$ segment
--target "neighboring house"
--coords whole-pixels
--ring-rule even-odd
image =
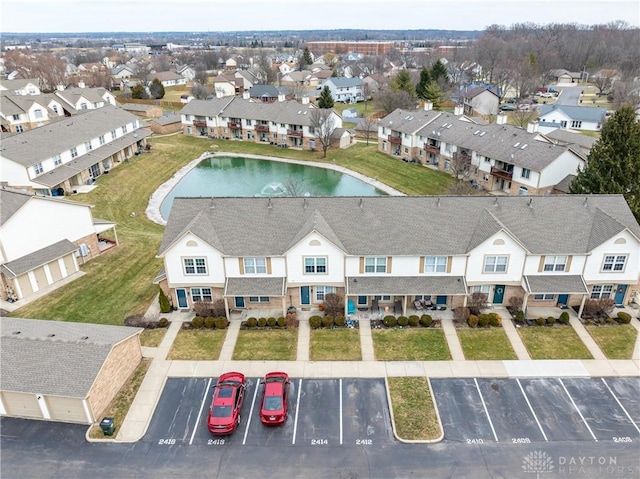
[[[87,72],[90,73],[97,73],[102,71],[106,71],[106,66],[99,62],[92,62],[88,63],[82,63],[78,65],[78,72],[81,73]]]
[[[398,304],[404,316],[416,299],[431,299],[433,303],[450,308],[463,307],[474,292],[484,293],[491,305],[509,304],[511,297],[522,299],[525,311],[528,306],[555,306],[561,304],[576,307],[580,316],[586,299],[612,298],[616,304],[628,304],[631,290],[638,288],[640,273],[640,228],[622,195],[556,195],[531,197],[433,196],[222,198],[175,198],[158,255],[164,261],[164,272],[156,279],[179,309],[192,309],[195,302],[224,300],[228,314],[232,310],[279,309],[284,317],[288,307],[316,310],[330,292],[344,297],[346,316],[348,299],[360,308]],[[390,228],[403,234],[379,234]],[[248,222],[254,226],[247,236]]]
[[[249,96],[251,99],[265,103],[272,103],[278,101],[279,95],[285,95],[285,99],[291,99],[292,95],[291,89],[287,87],[276,87],[272,85],[254,85],[248,90]]]
[[[42,195],[63,195],[72,192],[75,186],[91,184],[102,174],[133,156],[144,148],[149,131],[140,128],[140,120],[134,115],[114,106],[105,106],[98,109],[85,111],[71,117],[63,118],[46,126],[27,131],[19,135],[7,136],[1,135],[2,147],[0,151],[0,180],[13,187],[24,188]]]
[[[242,83],[242,81],[238,79],[232,74],[222,74],[216,76],[213,80],[213,88],[217,96],[233,96],[240,92],[240,86]]]
[[[15,95],[40,95],[41,91],[39,87],[39,81],[36,79],[16,79],[10,80],[2,79],[0,82],[0,91],[6,91]]]
[[[47,105],[47,98],[43,95],[17,95],[4,91],[0,91],[0,124],[2,132],[7,133],[20,133],[48,123],[52,114]]]
[[[44,197],[8,188],[1,188],[0,197],[2,205],[2,216],[0,220],[0,280],[1,286],[0,295],[2,299],[17,302],[54,289],[79,275],[80,264],[96,257],[103,251],[117,245],[117,237],[115,233],[115,223],[93,218],[91,211],[92,206],[60,198]],[[104,232],[113,239],[107,241],[100,237]]]
[[[600,131],[605,121],[606,115],[606,109],[598,107],[585,107],[569,105],[554,105],[542,105],[539,109],[539,127],[541,132],[547,132],[556,128],[566,129],[592,131]]]
[[[260,76],[259,70],[255,69],[251,69],[249,70],[239,70],[234,73],[236,80],[236,85],[238,85],[241,91],[249,90],[251,87],[260,83],[259,77]]]
[[[112,70],[112,77],[120,79],[128,79],[137,74],[137,70],[132,67],[132,66],[124,64],[120,64]]]
[[[549,77],[550,81],[562,84],[566,84],[577,83],[580,81],[582,74],[581,72],[570,72],[565,69],[554,69],[549,72]]]
[[[163,116],[149,120],[148,124],[152,132],[156,134],[165,134],[174,133],[182,130],[181,116],[176,114],[171,115]]]
[[[116,106],[115,96],[110,92],[104,88],[85,88],[83,83],[81,86],[68,88],[64,90],[57,90],[52,94],[59,100],[65,111],[71,114],[84,110],[101,108],[107,105]]]
[[[0,330],[2,346],[0,354],[0,411],[4,416],[76,423],[88,425],[100,422],[107,408],[141,362],[142,358],[139,336],[143,329],[130,327],[3,317]]]
[[[468,115],[482,115],[480,116],[497,115],[500,101],[499,96],[493,91],[487,88],[477,87],[466,92],[461,96],[464,108],[464,113]]]
[[[193,100],[180,111],[184,134],[192,136],[201,136],[268,143],[287,148],[320,149],[312,119],[312,112],[317,108],[304,96],[302,102],[285,100],[284,94],[279,96],[279,101],[272,103],[255,102],[248,98],[248,92],[242,97],[226,97],[209,100]],[[342,117],[333,109],[330,117],[335,129],[342,128]]]
[[[150,82],[157,78],[165,88],[168,87],[186,85],[186,79],[180,75],[174,72],[170,71],[159,72],[151,73],[147,75],[147,81]]]
[[[157,118],[163,116],[163,111],[161,107],[156,105],[130,103],[126,103],[122,105],[121,104],[121,108],[126,111],[142,117],[149,118]]]
[[[346,108],[346,109],[342,111],[343,120],[344,119],[349,119],[349,120],[353,119],[358,118],[358,111],[354,108]]]
[[[576,151],[580,151],[582,155],[586,158],[597,141],[596,138],[582,134],[576,131],[560,129],[555,129],[543,134],[542,136],[551,142],[561,145],[569,147]]]
[[[310,80],[311,82],[312,74],[315,77],[309,70],[303,70],[301,71],[292,71],[288,73],[282,75],[279,82],[281,85],[292,86],[309,86]]]
[[[324,86],[328,86],[333,98],[335,102],[350,103],[355,103],[365,100],[363,82],[360,78],[344,78],[330,77],[322,84],[318,88],[323,90]]]
[[[196,74],[195,70],[191,67],[187,65],[184,65],[177,68],[176,71],[177,74],[182,76],[186,81],[186,82],[190,82],[194,80],[196,75]]]

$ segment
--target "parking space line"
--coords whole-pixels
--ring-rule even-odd
[[[193,431],[188,445],[192,445],[197,428],[199,424],[200,418],[206,401],[208,396],[208,394],[212,380],[212,378],[209,378],[209,380],[205,389],[204,395],[201,404],[200,408],[195,425],[194,426]]]
[[[256,399],[258,391],[260,385],[260,381],[258,379],[256,386],[249,414],[249,418],[247,419],[243,440],[242,445],[245,445],[248,432],[252,416],[253,416],[253,412]]]
[[[627,411],[613,392],[605,380],[605,378],[601,378],[602,381],[610,393],[616,401],[625,414],[629,420],[634,426],[636,430],[640,433],[640,429]]]
[[[558,378],[558,380],[576,410],[582,419],[585,425],[596,443],[598,440],[591,429],[589,425],[570,394],[569,393],[564,384],[561,378]]]
[[[542,434],[546,442],[548,442],[548,439],[537,417],[523,388],[518,378],[516,378],[516,380],[524,397],[529,408]]]
[[[300,378],[296,405],[296,411],[294,423],[293,436],[292,441],[292,445],[295,445],[297,428],[298,416],[299,412],[299,408],[301,393],[302,378]]]
[[[344,444],[343,443],[343,405],[342,400],[343,402],[342,391],[342,378],[340,378],[339,381],[339,403],[340,413],[339,417],[340,435],[340,445]]]
[[[496,442],[499,442],[498,438],[489,414],[483,397],[481,392],[476,378],[474,378],[474,382],[479,395],[486,415]]]

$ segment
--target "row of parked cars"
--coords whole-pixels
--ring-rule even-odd
[[[538,97],[545,99],[556,98],[560,93],[560,91],[553,87],[542,87],[530,98],[524,100],[520,100],[513,98],[508,99],[500,108],[501,111],[508,111],[523,110],[527,111],[531,109],[532,105],[539,103]]]
[[[215,435],[228,435],[235,431],[241,420],[240,413],[246,389],[246,378],[244,374],[235,371],[224,373],[219,377],[214,389],[212,401],[208,416],[208,430]],[[260,421],[267,426],[282,425],[286,421],[288,410],[289,388],[290,380],[286,372],[269,372],[261,382],[262,392],[260,406]]]

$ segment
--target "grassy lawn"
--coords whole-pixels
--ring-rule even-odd
[[[426,377],[395,377],[388,378],[389,390],[397,435],[401,438],[407,440],[431,440],[439,438],[442,433],[441,426],[438,420]]]
[[[141,346],[150,347],[158,347],[164,337],[167,330],[166,328],[159,328],[155,329],[144,329],[140,336],[140,340]]]
[[[218,141],[176,135],[149,140],[153,147],[152,151],[135,157],[128,163],[123,163],[98,179],[94,190],[89,193],[71,196],[71,200],[94,205],[92,216],[116,222],[119,247],[81,266],[84,276],[13,312],[12,316],[19,317],[121,325],[125,317],[145,311],[157,292],[152,280],[162,267],[162,260],[155,258],[162,238],[164,228],[148,220],[145,215],[149,196],[179,169],[208,150],[240,152],[334,163],[378,179],[409,195],[443,194],[455,182],[451,176],[414,164],[408,164],[377,152],[375,144],[365,145],[359,143],[345,150],[329,150],[327,159],[323,160],[321,152],[299,151],[246,142]]]
[[[631,359],[635,344],[638,332],[632,325],[625,325],[597,326],[586,326],[587,331],[589,332],[605,355],[610,359]]]
[[[518,328],[518,331],[532,359],[593,359],[590,353],[582,342],[573,328],[568,326],[564,327],[534,327]]]
[[[240,330],[233,355],[233,360],[295,360],[297,356],[297,343],[298,329],[286,329],[280,330],[275,329],[271,330]]]
[[[359,361],[362,359],[361,354],[361,347],[359,330],[355,329],[339,329],[325,330],[319,329],[311,331],[310,344],[310,359],[313,361],[324,361],[328,360],[343,361]]]
[[[172,360],[218,360],[220,353],[226,334],[226,330],[203,330],[181,330],[177,336],[168,355],[167,359]]]
[[[387,361],[411,361],[450,360],[451,356],[444,333],[441,329],[416,328],[418,329],[388,329],[372,330],[373,341],[376,360]]]
[[[507,360],[518,359],[509,340],[503,328],[477,329],[464,329],[456,330],[461,343],[466,360]]]
[[[89,433],[91,438],[115,438],[121,426],[142,382],[151,363],[151,359],[143,359],[132,375],[118,393],[111,403],[107,408],[104,413],[98,420],[102,421],[102,417],[114,417],[115,431],[113,436],[104,436],[100,426],[92,426]]]

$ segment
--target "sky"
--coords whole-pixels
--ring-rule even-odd
[[[461,30],[482,30],[490,24],[509,26],[515,23],[534,23],[540,25],[552,23],[600,24],[621,20],[634,27],[640,27],[640,0],[385,0],[127,0],[0,0],[0,32],[30,33],[35,32],[65,33],[82,32],[155,32],[164,31],[187,32],[297,30],[320,29],[325,30],[340,29],[403,30],[426,29]]]

